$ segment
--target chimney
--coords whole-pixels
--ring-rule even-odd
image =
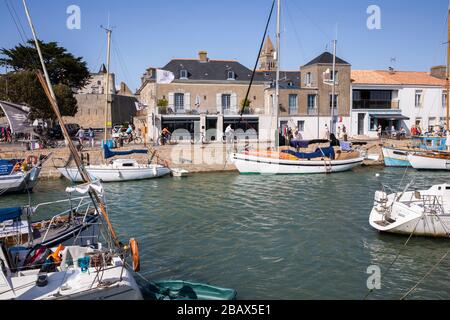
[[[431,76],[441,79],[444,79],[444,81],[447,77],[447,67],[443,65],[439,66],[435,66],[431,68]]]
[[[199,61],[202,62],[208,62],[209,60],[207,51],[200,51],[199,54]]]

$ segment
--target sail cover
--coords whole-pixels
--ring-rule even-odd
[[[108,145],[104,144],[103,146],[104,152],[104,158],[107,159],[117,156],[125,156],[135,154],[147,154],[148,152],[148,150],[134,150],[117,152],[111,151]]]
[[[6,116],[11,129],[12,133],[25,133],[29,132],[31,128],[32,128],[28,119],[28,115],[30,114],[30,108],[20,105],[15,104],[8,102],[0,101],[0,108],[2,109]]]
[[[22,208],[18,207],[16,208],[6,208],[0,209],[0,223],[11,220],[16,220],[20,218],[22,214]]]

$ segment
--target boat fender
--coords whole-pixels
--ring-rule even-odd
[[[61,259],[60,254],[65,248],[60,244],[54,253],[53,253],[47,257],[47,260],[51,259],[56,265],[60,265],[62,261],[62,257]]]
[[[130,246],[132,257],[133,264],[133,268],[134,272],[139,272],[140,270],[140,260],[138,244],[137,240],[135,240],[134,238],[130,240]]]

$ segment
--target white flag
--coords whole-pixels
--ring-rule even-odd
[[[135,104],[137,111],[141,111],[147,108],[147,105],[141,102],[135,102]]]
[[[172,72],[164,70],[157,69],[157,84],[168,84],[172,83],[175,79],[175,75]]]

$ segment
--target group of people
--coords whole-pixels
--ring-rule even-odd
[[[8,127],[1,127],[0,130],[0,142],[12,143],[12,134],[11,129],[8,125]]]
[[[77,132],[75,137],[78,139],[79,143],[80,146],[84,146],[84,141],[88,139],[90,144],[91,148],[94,148],[95,146],[95,133],[93,129],[91,128],[88,129],[87,134],[83,127],[81,127],[78,132]]]

